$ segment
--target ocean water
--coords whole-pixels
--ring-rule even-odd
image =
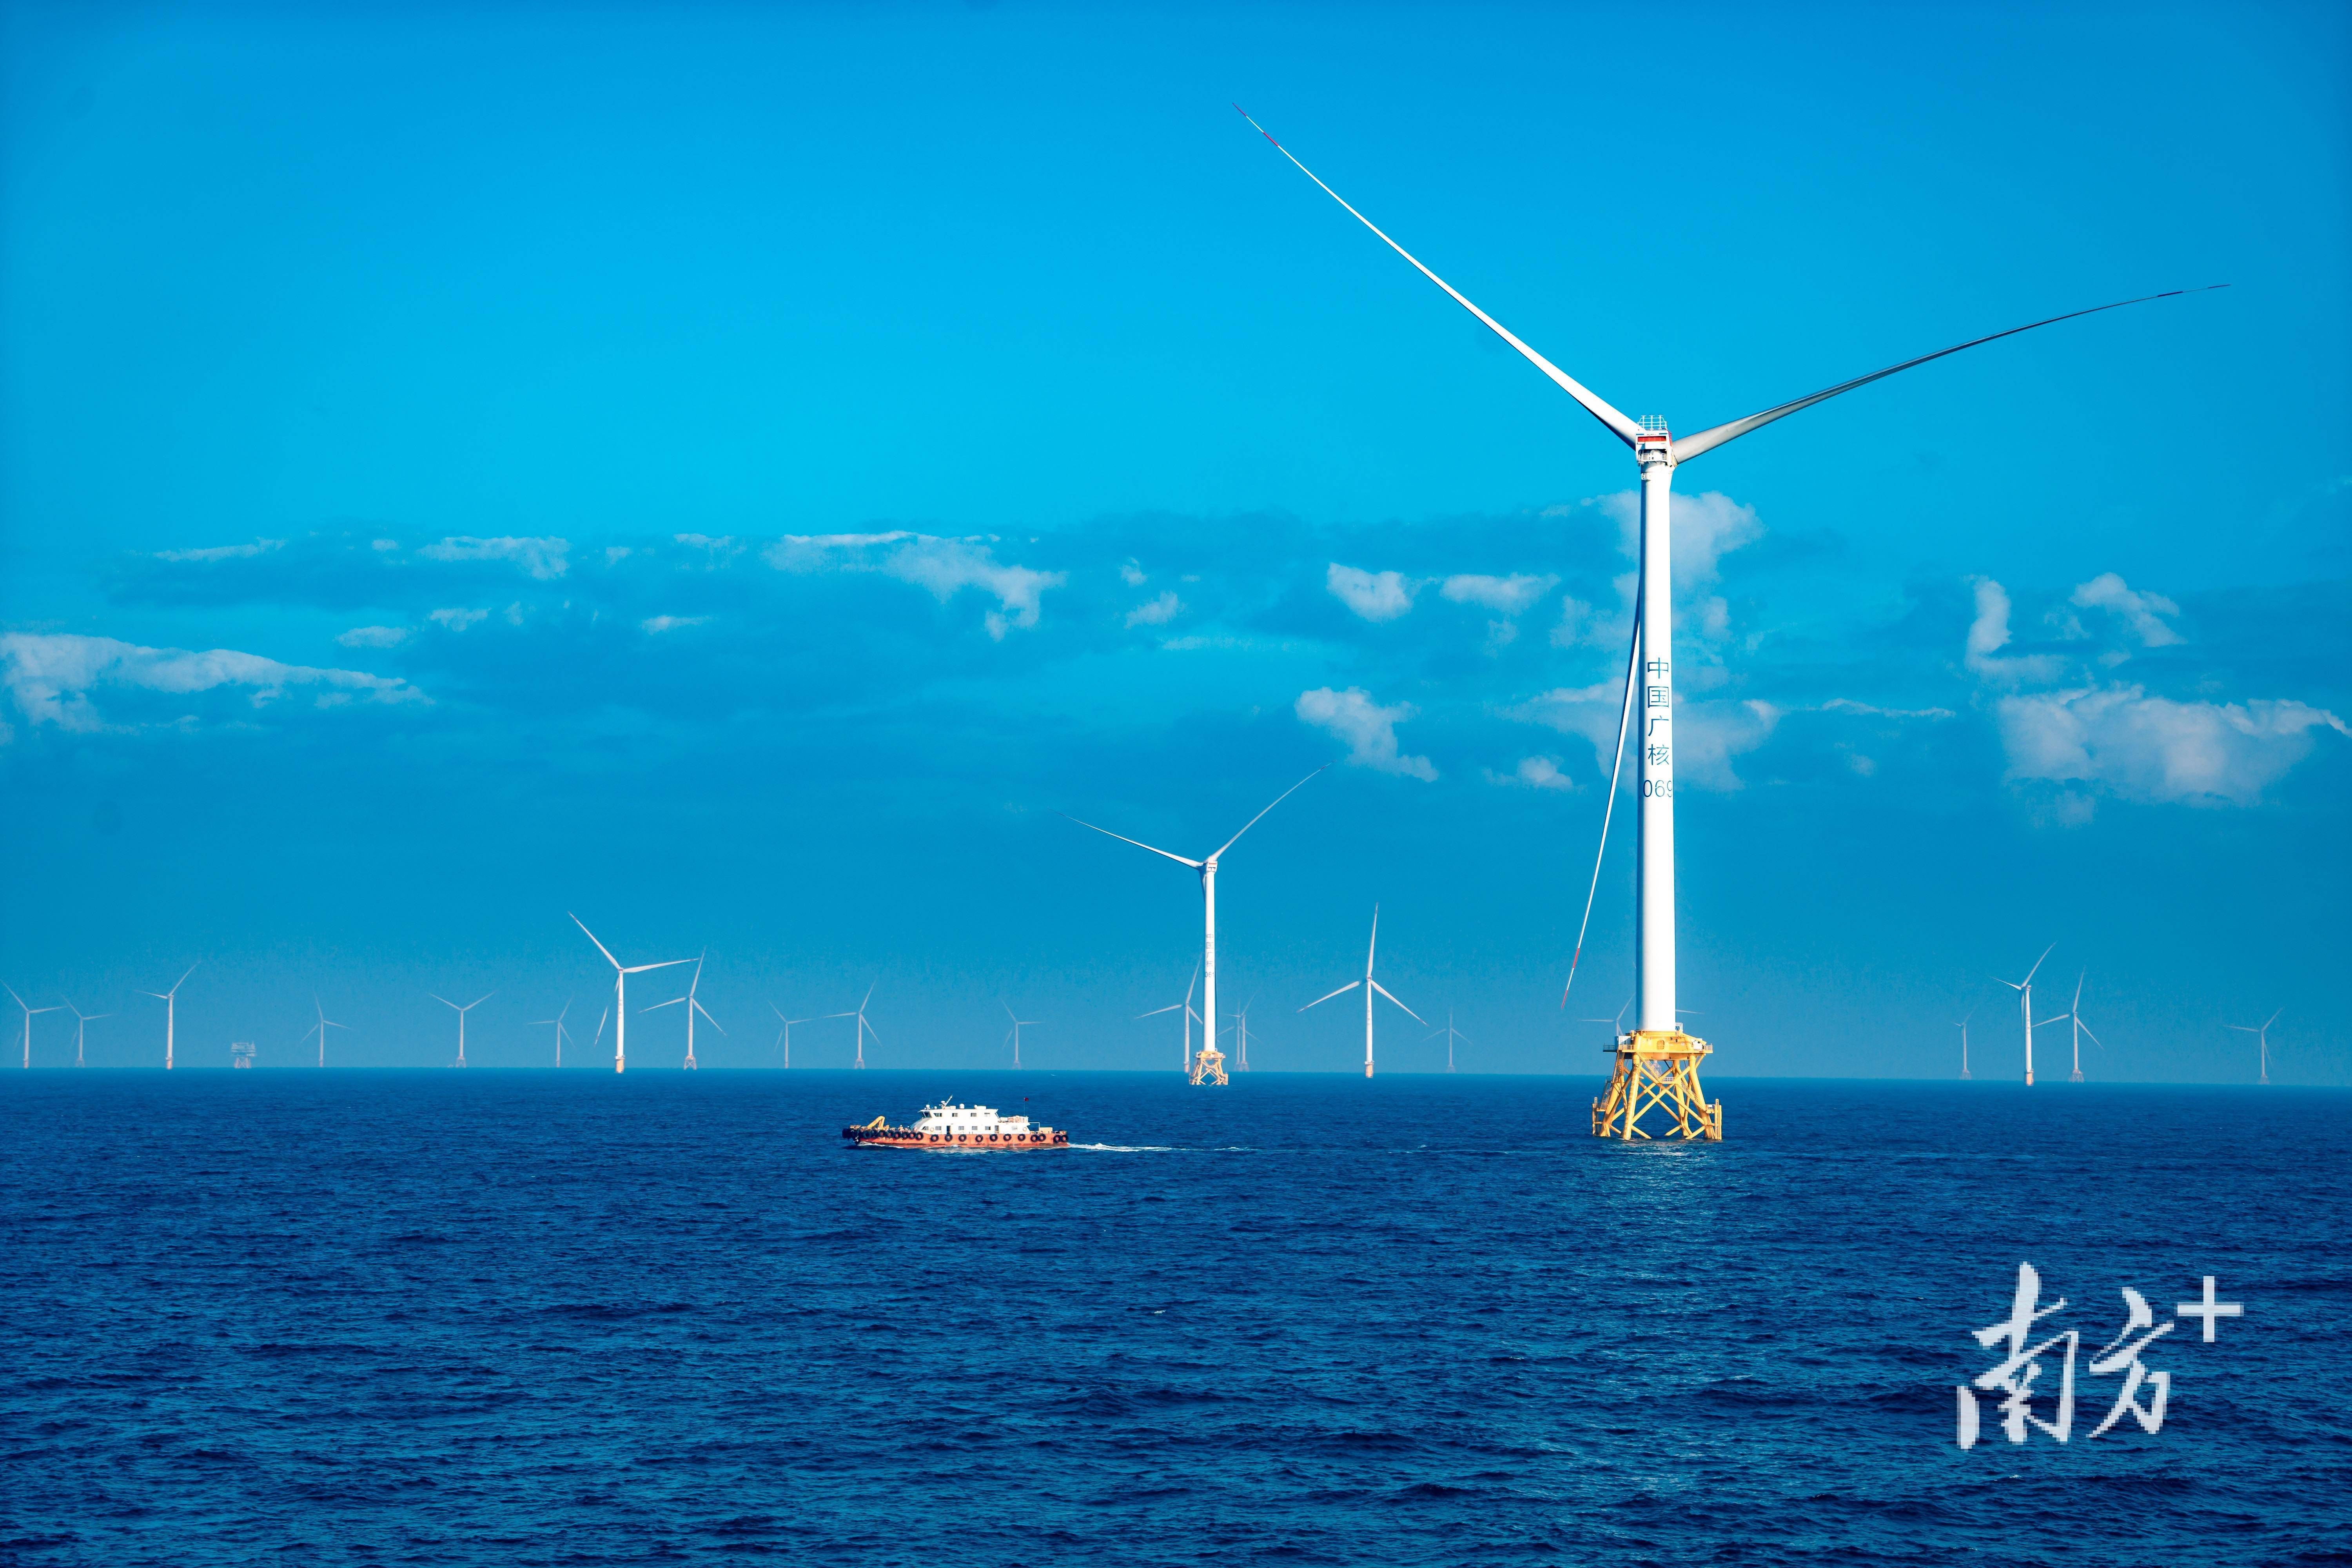
[[[2321,1090],[1717,1080],[1729,1137],[1721,1146],[1601,1144],[1586,1129],[1598,1079],[1253,1076],[1219,1093],[1150,1076],[937,1073],[275,1072],[0,1074],[0,1561],[14,1564],[446,1563],[1454,1563],[1485,1562],[2218,1564],[2352,1562],[2352,1096]],[[1955,1386],[1993,1364],[1970,1331],[2006,1318],[2022,1260],[2066,1303],[2038,1332],[2080,1332],[2072,1441],[2007,1442],[1990,1402],[1978,1446],[1955,1446]],[[837,1130],[948,1092],[1071,1129],[1068,1152],[968,1157],[844,1149]],[[2091,1436],[2121,1385],[2087,1363],[2124,1326],[2128,1285],[2168,1324],[2210,1273],[2243,1315],[2158,1338],[2141,1360],[2172,1374],[2163,1426]],[[2051,1417],[2063,1353],[2052,1354],[2034,1412]]]

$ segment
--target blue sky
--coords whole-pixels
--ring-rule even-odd
[[[1458,288],[1618,405],[1695,429],[1987,330],[2159,288],[2233,284],[1991,344],[1841,399],[1696,460],[1677,476],[1684,717],[1683,990],[1725,1073],[1948,1074],[1966,1013],[1980,1079],[2015,1069],[2015,1006],[1992,982],[2042,951],[2106,1044],[2094,1077],[2244,1080],[2252,1057],[2222,1026],[2279,1009],[2274,1077],[2343,1083],[2352,644],[2347,22],[2326,6],[1864,9],[1054,7],[8,7],[0,226],[0,768],[8,803],[0,979],[93,1013],[91,1059],[140,1066],[160,1055],[158,988],[199,958],[179,1016],[185,1060],[224,1066],[233,1038],[287,1066],[319,992],[350,1063],[435,1065],[455,1031],[425,993],[499,989],[468,1032],[472,1060],[535,1064],[563,998],[592,1026],[608,985],[567,909],[635,961],[709,951],[708,1066],[768,1064],[773,1019],[874,1003],[885,1066],[992,1066],[1013,1004],[1036,1066],[1173,1068],[1173,1031],[1131,1016],[1181,994],[1199,924],[1188,873],[1064,823],[1062,810],[1198,855],[1309,768],[1338,762],[1236,848],[1220,882],[1225,1001],[1250,1000],[1258,1067],[1345,1071],[1360,1044],[1345,1012],[1292,1013],[1358,966],[1375,900],[1390,988],[1466,1030],[1465,1068],[1591,1071],[1630,973],[1630,835],[1612,853],[1576,1006],[1556,1008],[1604,793],[1634,472],[1618,444],[1318,193],[1233,114],[1234,100]],[[676,1008],[632,1026],[641,1066],[675,1058]],[[1443,1063],[1405,1020],[1382,1037],[1388,1071]],[[798,1063],[846,1065],[845,1028],[796,1031]],[[43,1016],[36,1056],[62,1060],[71,1030]]]

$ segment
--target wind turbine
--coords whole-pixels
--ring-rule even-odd
[[[1204,1046],[1213,1048],[1212,1020],[1215,1019],[1216,986],[1215,878],[1220,858],[1247,831],[1297,788],[1331,765],[1328,763],[1311,772],[1279,795],[1223,844],[1199,861],[1136,840],[1061,813],[1071,821],[1198,870],[1203,897],[1204,923],[1203,953],[1200,973],[1202,985],[1201,1016],[1203,1019]]]
[[[1964,1081],[1969,1081],[1971,1078],[1969,1062],[1968,1024],[1976,1009],[1972,1008],[1969,1013],[1955,1026],[1959,1029],[1962,1050],[1962,1068],[1961,1077]]]
[[[1669,500],[1675,468],[1772,422],[1855,388],[1971,347],[2075,317],[2199,290],[2175,290],[2082,310],[1980,337],[1886,367],[1755,414],[1675,439],[1662,417],[1630,418],[1563,372],[1436,275],[1326,184],[1236,105],[1237,111],[1291,163],[1392,250],[1504,341],[1633,450],[1641,477],[1639,591],[1619,752],[1637,683],[1642,690],[1641,710],[1636,970],[1638,981],[1637,1034],[1677,1034],[1675,984],[1672,615]]]
[[[866,1065],[863,1060],[863,1042],[869,1031],[880,1044],[878,1031],[873,1030],[866,1016],[866,1009],[875,987],[870,984],[868,992],[856,1011],[823,1016],[827,1018],[852,1017],[856,1019],[856,1052],[853,1068],[863,1069]]]
[[[1137,1016],[1139,1020],[1181,1008],[1183,1013],[1183,1070],[1189,1078],[1192,1070],[1191,1030],[1192,1023],[1200,1017],[1192,1007],[1192,996],[1200,978],[1201,966],[1197,962],[1195,973],[1188,986],[1184,1000],[1179,1004],[1174,1004]]]
[[[2066,1017],[2070,1020],[2073,1033],[2072,1047],[2073,1060],[2071,1081],[2078,1083],[2085,1081],[2080,1068],[2080,1039],[2086,1034],[2091,1036],[2095,1044],[2103,1046],[2079,1017],[2079,1004],[2086,971],[2078,973],[2078,983]]]
[[[465,1033],[466,1015],[490,996],[495,994],[495,991],[478,998],[475,1002],[462,1007],[434,994],[430,994],[434,999],[452,1007],[458,1015],[458,1035],[457,1056],[453,1067],[462,1069],[467,1066],[465,1058]]]
[[[2260,1050],[2260,1083],[2266,1086],[2269,1082],[2267,1072],[2267,1029],[2276,1019],[2283,1008],[2278,1010],[2258,1026],[2225,1026],[2230,1029],[2239,1032],[2257,1033]]]
[[[1368,945],[1367,964],[1362,980],[1351,982],[1298,1009],[1301,1013],[1321,1003],[1361,986],[1364,990],[1365,1014],[1365,1053],[1364,1074],[1369,1079],[1374,1075],[1372,998],[1375,992],[1391,1002],[1426,1027],[1426,1023],[1378,983],[1373,977],[1373,961],[1377,940],[1378,904],[1373,912],[1370,942]]]
[[[167,1001],[166,1056],[166,1071],[173,1068],[173,1045],[176,992],[198,965],[192,964],[167,993],[138,993]]]
[[[1454,1029],[1453,1023],[1453,1010],[1449,1008],[1446,1024],[1444,1029],[1433,1032],[1424,1039],[1433,1039],[1442,1035],[1446,1038],[1448,1049],[1446,1072],[1451,1073],[1454,1072],[1454,1042],[1457,1037],[1468,1042],[1469,1037]]]
[[[84,1068],[84,1032],[88,1022],[114,1016],[110,1015],[82,1015],[68,1002],[66,1005],[68,1010],[73,1012],[77,1020],[76,1056],[75,1067]]]
[[[555,1067],[561,1069],[562,1044],[567,1033],[564,1023],[572,998],[568,996],[565,1005],[555,1019],[533,1021],[530,1026],[551,1025],[554,1030],[555,1058]]]
[[[625,979],[630,974],[685,963],[687,960],[669,961],[630,967],[623,966],[575,914],[567,913],[616,971],[616,990],[613,1012],[616,1037],[615,1074],[625,1071]]]
[[[1249,1002],[1233,1016],[1236,1020],[1234,1031],[1236,1037],[1237,1049],[1236,1071],[1245,1071],[1250,1070],[1246,1057],[1246,1049],[1248,1036],[1246,1023],[1247,1015],[1255,999],[1255,993]]]
[[[1013,1026],[1007,1037],[1013,1047],[1013,1065],[1016,1070],[1021,1068],[1020,1049],[1020,1030],[1025,1026],[1034,1026],[1037,1021],[1017,1019],[1007,1004],[1005,1007]]]
[[[595,1036],[592,1043],[592,1052],[600,1045],[603,1029],[612,1017],[612,1007],[608,1005],[606,1008],[600,1012],[600,1018]]]
[[[30,1007],[12,988],[0,984],[0,989],[5,989],[24,1012],[23,1027],[23,1068],[29,1070],[30,1017],[38,1013],[66,1009],[58,1005],[37,1008]]]
[[[772,1010],[779,1017],[782,1026],[780,1030],[779,1041],[783,1056],[783,1068],[790,1069],[790,1051],[789,1032],[791,1027],[798,1023],[813,1021],[809,1018],[793,1019],[785,1017],[772,1002]]]
[[[329,1028],[348,1026],[324,1018],[322,1004],[314,993],[314,1009],[317,1015],[317,1022],[298,1039],[298,1044],[308,1039],[314,1033],[319,1037],[318,1067],[323,1069],[326,1032]],[[462,1066],[462,1017],[461,1014],[461,1058],[458,1065]]]
[[[697,1070],[694,1045],[694,1018],[698,1012],[724,1036],[725,1031],[698,1002],[697,992],[700,972],[705,955],[698,955],[695,962],[695,973],[688,994],[642,1010],[649,1012],[684,1002],[687,1005],[687,1053],[683,1067],[685,1070]]]
[[[2054,942],[2036,962],[2024,981],[2013,983],[1993,977],[2020,993],[2021,1017],[2023,1021],[2025,1058],[2024,1081],[2029,1088],[2033,1082],[2032,1031],[2036,1022],[2032,1016],[2032,982],[2041,964],[2054,948]]]

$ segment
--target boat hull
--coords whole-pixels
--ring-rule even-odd
[[[897,1148],[953,1152],[1021,1152],[1067,1148],[1068,1133],[1043,1129],[1028,1133],[995,1133],[950,1134],[924,1133],[902,1128],[854,1127],[843,1129],[843,1137],[858,1148]]]

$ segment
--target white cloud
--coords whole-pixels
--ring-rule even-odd
[[[1754,509],[1710,490],[1694,495],[1673,494],[1670,500],[1670,546],[1676,593],[1697,589],[1714,580],[1722,556],[1762,536],[1764,531]],[[1631,560],[1640,559],[1640,498],[1637,491],[1628,490],[1596,498],[1591,502],[1619,523],[1621,550]]]
[[[1147,575],[1139,567],[1138,563],[1130,559],[1119,568],[1120,577],[1129,586],[1140,586],[1147,581]]]
[[[1560,770],[1555,758],[1538,755],[1521,759],[1514,773],[1506,774],[1485,770],[1487,782],[1498,784],[1561,792],[1574,791],[1575,785]]]
[[[1332,562],[1328,568],[1327,588],[1360,617],[1377,622],[1395,619],[1408,613],[1412,607],[1412,596],[1417,587],[1393,570],[1373,574]]]
[[[512,561],[535,580],[548,581],[566,574],[569,542],[562,538],[505,536],[491,538],[462,536],[446,538],[418,552],[425,558],[443,562]]]
[[[254,655],[222,648],[201,652],[142,647],[110,638],[67,634],[7,634],[0,637],[0,680],[28,723],[93,733],[110,728],[92,700],[92,693],[107,687],[188,695],[225,688],[247,689],[251,707],[266,707],[297,688],[310,689],[315,706],[331,708],[357,699],[389,703],[428,700],[421,691],[401,679],[347,670],[291,666]]]
[[[1557,576],[1516,574],[1507,577],[1475,574],[1457,574],[1445,579],[1441,588],[1442,596],[1454,603],[1475,603],[1511,618],[1522,614],[1559,582]]]
[[[1938,707],[1911,710],[1889,709],[1838,697],[1820,704],[1811,710],[1816,711],[1903,720],[1947,721],[1956,717],[1954,710]]]
[[[634,548],[626,546],[607,546],[604,552],[604,563],[608,568],[627,558],[635,552]]]
[[[1432,782],[1439,775],[1426,756],[1401,755],[1394,726],[1416,716],[1419,710],[1409,703],[1382,708],[1364,690],[1354,687],[1339,692],[1325,687],[1300,693],[1294,707],[1299,720],[1330,733],[1349,746],[1349,763]]]
[[[2183,640],[2179,632],[2159,617],[2179,614],[2178,605],[2160,595],[2131,591],[2120,574],[2109,571],[2074,587],[2070,601],[2078,607],[2108,609],[2125,620],[2146,647],[2177,645]]]
[[[640,623],[641,629],[649,634],[656,635],[676,629],[700,625],[708,621],[709,616],[680,616],[663,615],[644,619]]]
[[[1066,583],[1066,574],[998,563],[988,546],[973,540],[942,538],[901,530],[879,533],[783,537],[763,552],[765,560],[780,570],[800,574],[830,570],[878,572],[927,589],[943,604],[964,587],[977,587],[996,596],[1000,608],[983,616],[990,636],[1001,640],[1008,629],[1035,627],[1040,616],[1043,593]]]
[[[2061,678],[2065,665],[2057,656],[1994,657],[2011,640],[2009,623],[2012,605],[2002,584],[1989,578],[1979,578],[1974,586],[1976,615],[1966,636],[1964,663],[1969,670],[1988,682],[2013,686],[2029,682],[2050,682]]]
[[[674,541],[682,545],[701,550],[707,553],[709,565],[715,566],[741,553],[746,547],[731,536],[710,536],[706,534],[688,532],[674,534]]]
[[[1606,680],[1583,688],[1561,688],[1541,693],[1525,702],[1504,710],[1503,716],[1518,721],[1535,723],[1586,740],[1592,747],[1598,765],[1606,772],[1612,748],[1617,740],[1624,697],[1622,680]]]
[[[2008,778],[2101,787],[2126,799],[2199,805],[2247,805],[2311,752],[2317,729],[2352,734],[2336,714],[2295,701],[2184,702],[2147,695],[2137,685],[2002,697],[1994,709],[2009,761]]]
[[[408,640],[413,634],[409,628],[383,626],[370,626],[352,628],[339,635],[336,640],[344,647],[386,648],[397,647]]]
[[[486,609],[449,607],[435,609],[429,612],[426,618],[453,632],[461,632],[486,619],[489,612]]]
[[[1731,758],[1761,746],[1775,731],[1782,711],[1772,704],[1758,700],[1732,701],[1696,701],[1677,698],[1675,706],[1675,784],[1724,793],[1745,787],[1731,764]]]
[[[1165,624],[1173,618],[1182,608],[1179,596],[1172,591],[1164,591],[1154,599],[1130,611],[1126,617],[1125,624],[1128,628],[1147,625],[1154,626]]]
[[[396,551],[399,547],[396,541],[386,538],[380,538],[372,541],[372,549],[380,552]]]
[[[285,540],[257,539],[253,542],[235,545],[156,552],[156,559],[175,563],[209,563],[226,560],[254,557],[283,547]]]

